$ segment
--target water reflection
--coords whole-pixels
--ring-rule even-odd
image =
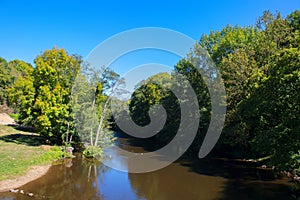
[[[283,199],[285,200],[294,199],[291,195],[288,181],[285,179],[278,180],[266,179],[261,173],[254,169],[240,168],[228,166],[221,162],[208,162],[202,161],[192,162],[188,160],[182,160],[158,171],[148,173],[136,174],[121,172],[115,170],[107,167],[100,163],[88,162],[79,158],[67,160],[62,164],[51,167],[48,173],[39,179],[19,188],[26,192],[30,192],[34,193],[36,199],[80,200],[99,199],[117,200],[121,199],[128,200],[164,200],[191,199],[214,200],[218,199],[223,200],[238,200],[243,199],[248,200],[253,199],[257,200],[264,199]],[[25,200],[33,198],[22,194],[4,193],[0,193],[0,199],[11,200],[18,199]],[[120,165],[125,165],[130,168],[121,156],[110,152],[111,158]],[[127,145],[126,149],[130,151],[137,152],[141,151],[139,147]]]
[[[43,177],[20,188],[26,193],[31,191],[37,199],[102,199],[99,185],[97,181],[98,171],[106,171],[102,167],[102,165],[97,165],[84,162],[81,160],[75,160],[69,159],[62,164],[51,167],[48,173]],[[11,199],[27,199],[30,198],[23,194],[10,194]]]
[[[178,164],[173,164],[165,168],[158,171],[142,174],[129,174],[130,181],[132,186],[137,192],[140,197],[144,197],[146,199],[164,200],[165,199],[201,199],[205,200],[218,199],[221,195],[224,185],[225,187],[226,181],[224,178],[208,176],[205,176],[191,172],[190,172],[188,168],[183,167]]]
[[[233,178],[231,174],[233,172],[228,172],[227,169],[222,167],[221,165],[217,166],[211,166],[211,169],[207,168],[206,173],[201,174],[188,167],[183,167],[183,163],[179,162],[171,165],[161,170],[154,172],[142,174],[129,174],[129,177],[132,187],[136,190],[139,197],[143,197],[147,199],[158,199],[165,200],[169,199],[214,200],[218,199],[221,200],[253,200],[251,199],[260,200],[270,199],[283,200],[294,199],[291,194],[290,189],[290,185],[287,179],[280,179],[269,181],[259,180],[255,174],[257,173],[247,172],[246,168],[238,172],[241,176]],[[217,172],[216,167],[219,167],[219,171],[226,171],[215,176],[210,173]],[[230,177],[232,178],[224,178],[224,176]]]

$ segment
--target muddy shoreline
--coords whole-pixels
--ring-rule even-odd
[[[52,165],[44,165],[42,166],[36,166],[32,167],[23,175],[19,177],[12,179],[4,180],[0,181],[0,192],[7,192],[11,189],[16,189],[24,185],[41,177],[47,173],[51,166]]]

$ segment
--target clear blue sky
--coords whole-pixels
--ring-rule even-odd
[[[208,33],[212,30],[218,30],[228,24],[245,26],[254,24],[257,18],[262,15],[263,11],[268,9],[273,12],[279,11],[285,16],[296,9],[300,9],[300,0],[294,0],[222,0],[218,1],[212,0],[199,1],[201,0],[169,1],[158,0],[144,1],[114,1],[88,0],[84,1],[68,0],[54,0],[50,1],[46,0],[26,1],[0,0],[0,20],[1,24],[0,39],[0,56],[7,60],[18,59],[33,63],[34,58],[43,51],[56,46],[60,48],[64,48],[71,54],[75,53],[81,55],[85,58],[94,47],[104,40],[113,35],[126,30],[141,27],[162,27],[172,29],[183,33],[197,40],[200,38],[203,33]]]

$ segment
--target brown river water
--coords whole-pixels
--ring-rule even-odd
[[[292,200],[296,199],[291,192],[292,185],[287,178],[275,179],[272,171],[264,170],[260,170],[253,168],[234,165],[222,161],[202,160],[194,160],[182,159],[160,170],[152,172],[136,174],[117,171],[100,163],[92,163],[82,159],[78,154],[77,158],[65,160],[63,163],[52,166],[46,175],[19,188],[26,193],[33,193],[34,197],[30,197],[26,194],[0,193],[0,200],[12,200],[16,199],[25,200],[29,199],[78,200],[100,199],[115,200],[222,200],[264,200],[268,199],[277,200]],[[130,144],[126,138],[119,138],[119,142],[126,146],[127,150],[138,152],[143,151],[142,148]],[[113,155],[111,159],[117,159]]]

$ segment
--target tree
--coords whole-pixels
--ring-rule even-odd
[[[293,12],[287,16],[287,20],[290,24],[294,31],[300,30],[300,11],[298,10],[297,10]]]
[[[247,49],[249,44],[254,44],[257,40],[257,29],[251,27],[247,27],[243,28],[238,26],[232,26],[228,25],[220,31],[213,31],[208,35],[204,34],[201,38],[199,43],[201,47],[208,51],[209,54],[213,60],[216,64],[218,66],[222,60],[222,58],[226,57],[231,54],[238,50],[243,48]],[[251,45],[249,48],[251,49]]]
[[[36,66],[34,73],[35,78],[33,84],[35,91],[32,116],[34,120],[32,122],[41,134],[54,143],[60,144],[64,141],[68,143],[74,130],[74,126],[72,120],[72,101],[71,96],[74,83],[80,69],[81,57],[68,55],[64,49],[54,48],[50,50],[47,50],[36,58],[34,62]]]
[[[162,99],[167,97],[168,95],[166,87],[168,83],[169,85],[172,77],[167,73],[160,73],[153,76],[152,76],[138,84],[135,91],[132,95],[131,100],[129,105],[129,109],[131,114],[132,119],[140,126],[144,126],[150,123],[150,119],[148,113],[149,113],[150,107],[156,104],[160,104]]]
[[[227,109],[225,125],[221,137],[218,148],[215,149],[222,153],[225,147],[229,153],[235,152],[242,153],[245,157],[245,152],[248,148],[248,134],[243,122],[242,122],[238,113],[238,103],[245,98],[248,93],[245,87],[245,83],[251,75],[252,71],[258,67],[257,61],[255,59],[255,55],[256,43],[261,36],[261,34],[258,29],[251,27],[227,26],[220,31],[211,32],[209,35],[203,35],[200,40],[200,46],[208,51],[211,57],[215,63],[222,76],[226,92]],[[208,125],[209,117],[204,124]],[[206,101],[208,101],[209,96],[206,95]],[[193,51],[197,51],[197,47],[195,47]]]
[[[256,46],[253,57],[257,67],[253,68],[249,76],[244,82],[243,87],[247,95],[240,99],[236,107],[237,111],[235,115],[239,118],[237,127],[244,132],[240,132],[246,142],[245,146],[248,150],[248,156],[259,157],[273,155],[269,163],[275,165],[280,169],[288,169],[292,167],[298,169],[300,165],[297,158],[300,140],[299,135],[299,121],[297,116],[299,116],[299,96],[297,91],[299,90],[299,42],[299,31],[295,28],[291,18],[283,19],[278,14],[269,19],[261,31],[259,39]],[[230,118],[229,123],[234,124]],[[232,138],[229,142],[233,142]]]
[[[5,59],[0,57],[0,104],[6,104],[7,98],[6,88],[10,86],[11,85],[13,80],[11,74],[11,69],[6,60]]]
[[[80,136],[82,140],[85,144],[90,144],[83,154],[92,157],[98,156],[102,153],[102,148],[112,143],[113,139],[112,131],[110,131],[110,124],[109,120],[111,117],[111,111],[109,107],[109,104],[113,90],[119,80],[119,75],[109,68],[102,67],[99,69],[85,65],[82,69],[75,82],[73,93],[73,110],[76,127],[76,131]]]
[[[261,74],[260,84],[251,94],[248,98],[244,100],[241,106],[241,114],[244,119],[253,130],[255,134],[251,141],[252,143],[252,147],[263,155],[274,155],[271,161],[282,169],[288,168],[291,164],[291,157],[295,154],[297,154],[300,147],[300,135],[299,137],[300,125],[299,117],[300,111],[300,97],[299,93],[300,83],[300,72],[299,63],[300,53],[299,49],[292,48],[282,50],[272,57],[273,62],[269,67],[268,74]]]
[[[33,79],[34,81],[33,72],[34,68],[29,64],[22,61],[16,60],[9,62],[12,66],[14,77],[14,83],[9,87],[6,90],[8,94],[9,105],[14,108],[14,112],[19,114],[19,123],[21,123],[27,125],[31,125],[30,123],[32,120],[32,107],[34,98],[35,90],[33,86]]]

